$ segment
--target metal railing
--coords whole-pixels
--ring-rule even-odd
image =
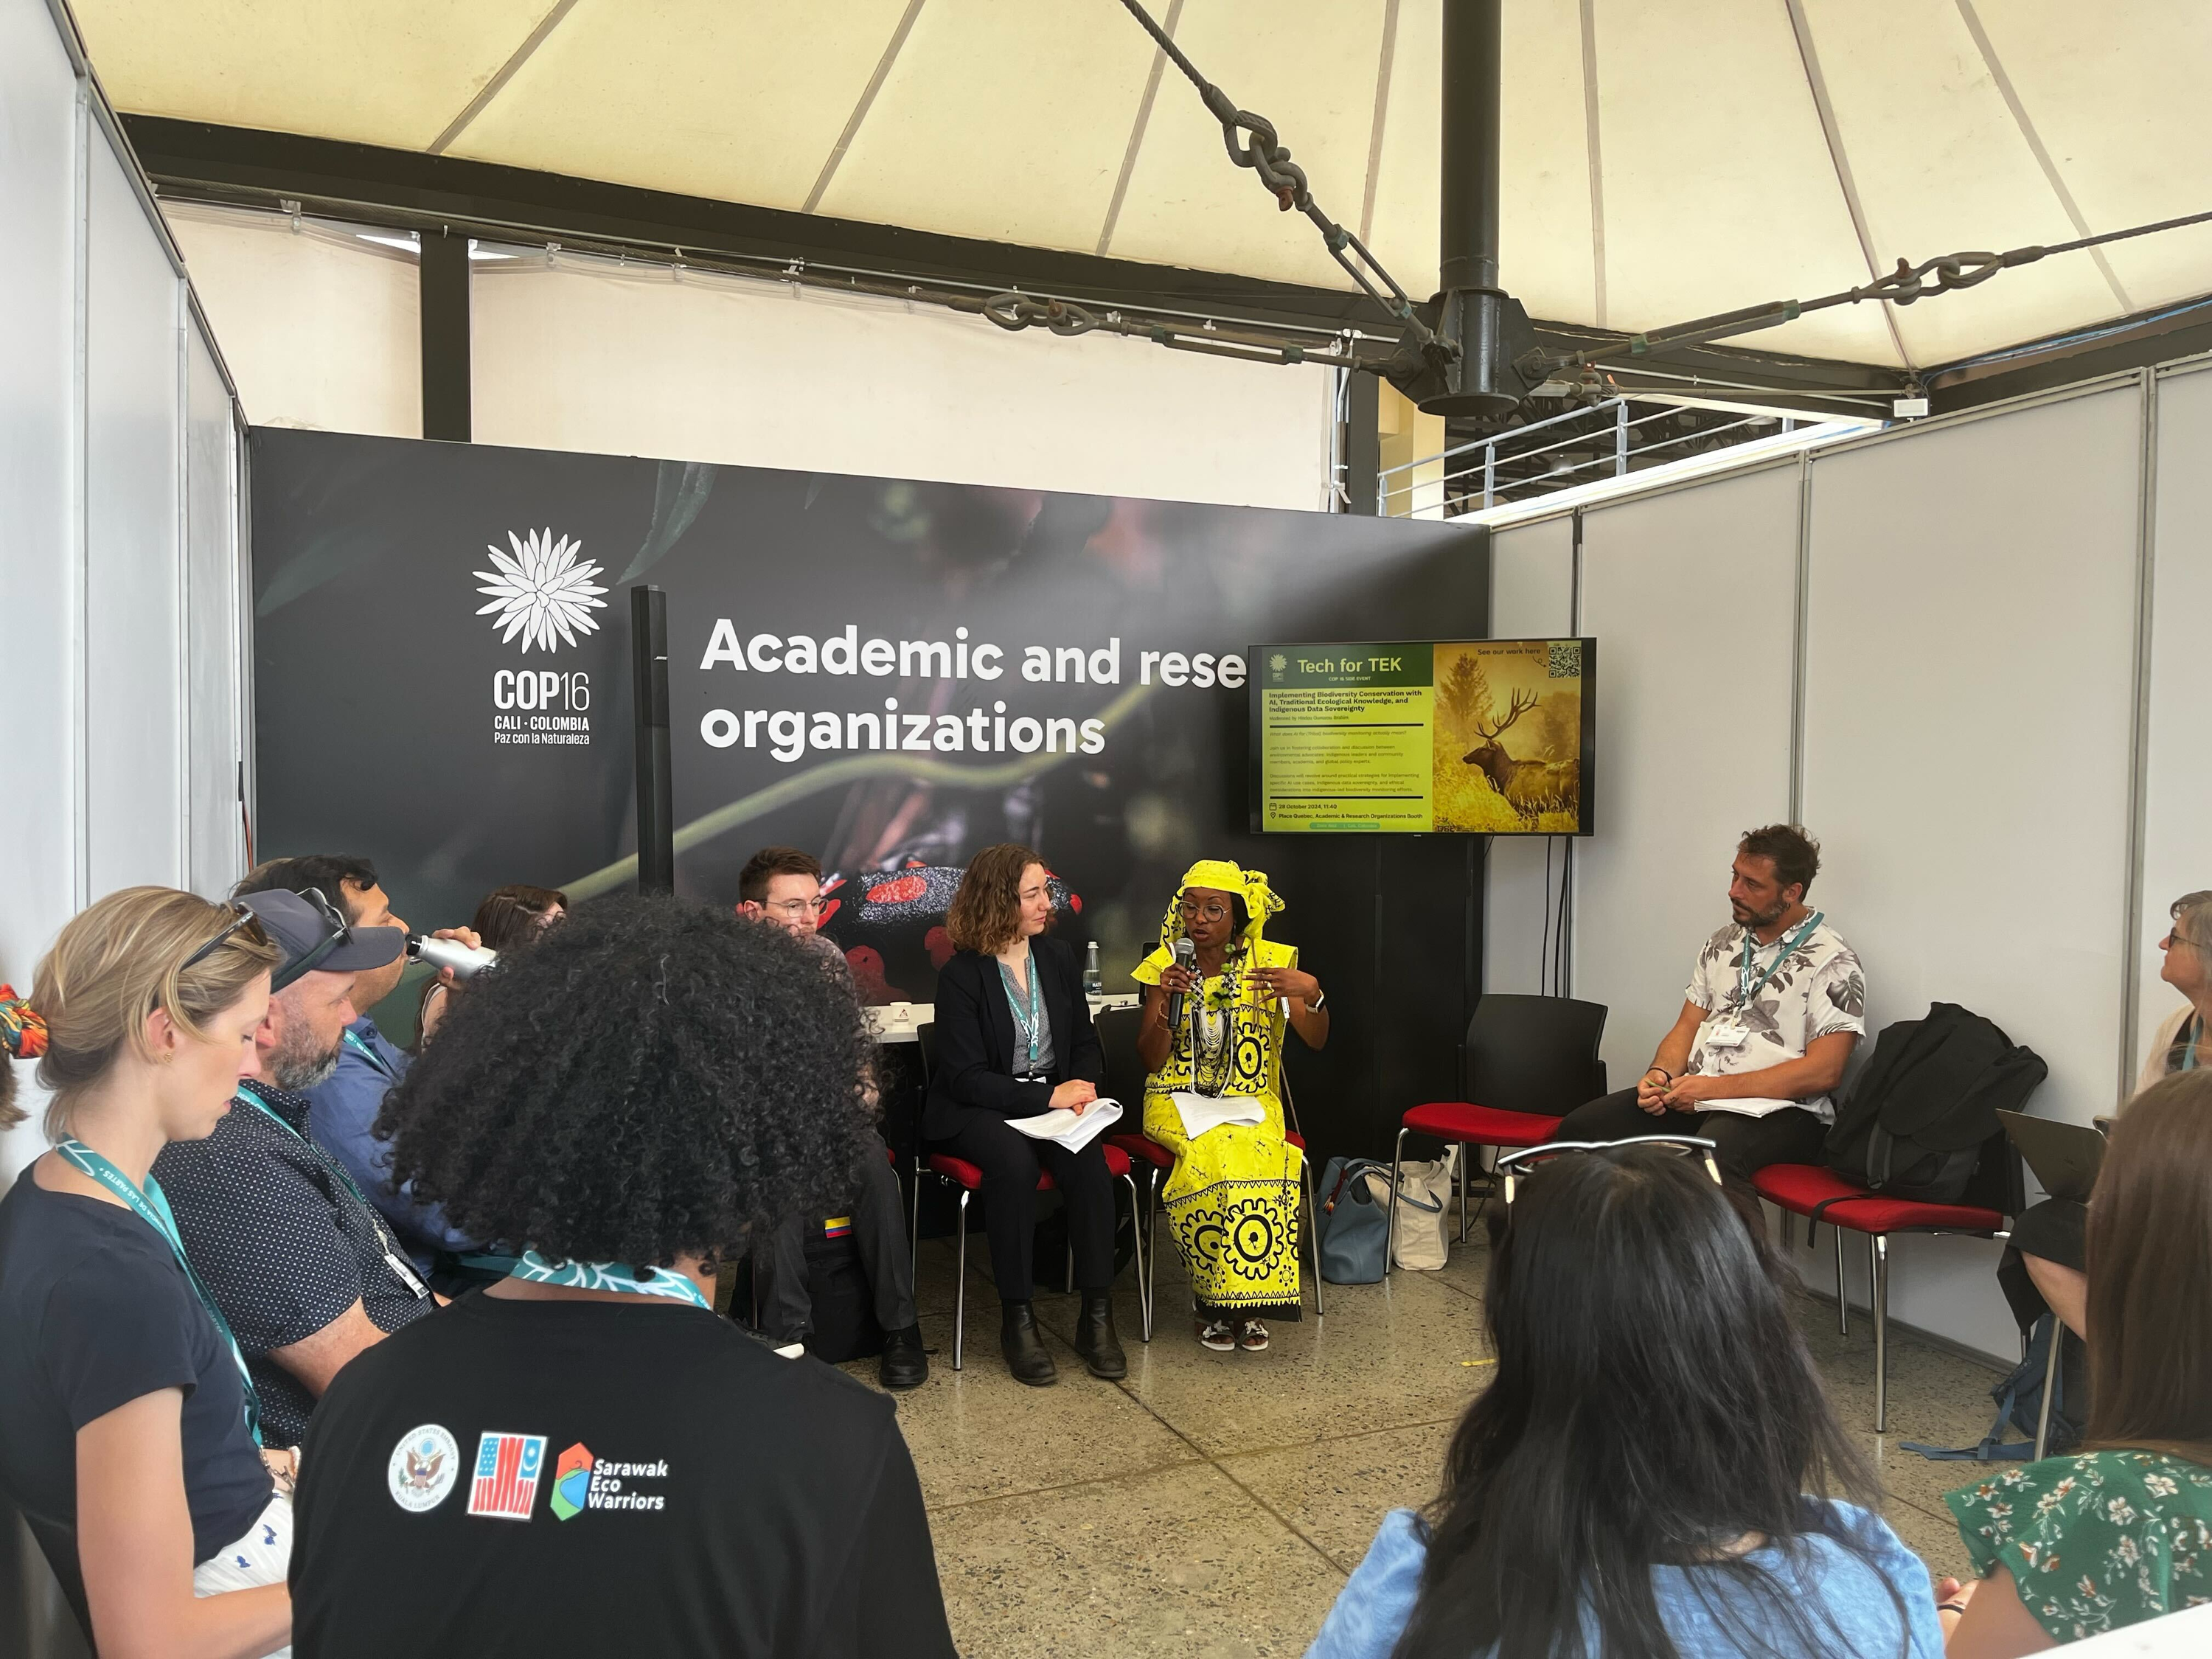
[[[1670,404],[1640,416],[1632,416],[1628,399],[1620,397],[1444,449],[1437,453],[1379,471],[1377,477],[1376,513],[1386,517],[1393,513],[1393,498],[1405,498],[1396,511],[1402,515],[1434,509],[1444,517],[1477,509],[1471,486],[1455,498],[1450,485],[1481,477],[1480,508],[1496,506],[1505,491],[1540,487],[1556,489],[1587,480],[1576,476],[1609,465],[1612,477],[1627,476],[1632,453],[1638,459],[1688,441],[1776,423],[1777,416],[1756,415],[1631,447],[1631,431],[1680,412]],[[1594,443],[1607,447],[1604,452],[1571,465],[1551,466],[1534,476],[1498,479],[1500,462],[1511,465]],[[1581,429],[1544,443],[1525,445],[1529,435],[1571,422],[1583,423]],[[1456,458],[1480,454],[1479,461],[1451,471],[1447,465]],[[1448,469],[1434,477],[1415,477],[1416,471],[1443,465]],[[1436,500],[1414,506],[1415,493],[1434,490]],[[1794,418],[1779,416],[1780,431],[1794,429]],[[1592,420],[1610,412],[1610,422]]]

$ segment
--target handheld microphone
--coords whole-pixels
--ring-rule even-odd
[[[435,939],[419,933],[408,935],[405,950],[408,957],[441,969],[451,969],[456,980],[466,980],[496,963],[498,953],[488,948],[472,949],[457,940]]]
[[[1175,964],[1188,969],[1194,967],[1195,946],[1187,936],[1176,940],[1173,949]],[[1168,1024],[1171,1030],[1179,1028],[1182,1022],[1185,1005],[1185,993],[1177,990],[1171,995],[1168,1016]]]

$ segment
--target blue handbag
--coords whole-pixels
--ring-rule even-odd
[[[1337,1158],[1326,1164],[1318,1194],[1320,1212],[1316,1224],[1321,1277],[1335,1284],[1365,1284],[1382,1281],[1387,1269],[1389,1167],[1374,1160]]]

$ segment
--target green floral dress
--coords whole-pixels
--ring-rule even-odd
[[[2160,1453],[2124,1449],[2092,1452],[2024,1465],[1945,1497],[1979,1574],[2002,1565],[2011,1571],[2021,1604],[2055,1641],[2065,1644],[2212,1601],[2212,1468]]]

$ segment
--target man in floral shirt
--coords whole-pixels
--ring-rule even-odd
[[[1834,1111],[1831,1096],[1864,1028],[1865,983],[1858,959],[1842,937],[1804,898],[1819,869],[1819,845],[1796,825],[1774,825],[1747,831],[1735,854],[1729,896],[1733,921],[1706,940],[1692,967],[1680,1015],[1636,1086],[1589,1102],[1566,1115],[1557,1134],[1561,1140],[1610,1141],[1650,1134],[1693,1134],[1711,1139],[1729,1194],[1757,1227],[1759,1210],[1750,1177],[1768,1164],[1816,1162]]]

